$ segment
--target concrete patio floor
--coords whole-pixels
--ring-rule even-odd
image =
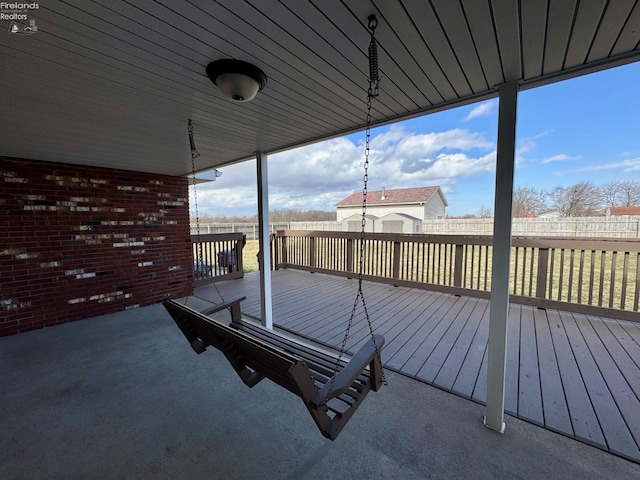
[[[322,438],[299,399],[265,380],[253,389],[245,388],[219,351],[195,355],[160,304],[0,339],[0,384],[2,389],[0,443],[0,479],[78,478],[159,479],[167,478],[310,479],[345,477],[374,479],[465,478],[622,478],[640,478],[639,465],[509,416],[504,436],[482,427],[483,406],[389,371],[389,386],[369,396],[335,443]]]

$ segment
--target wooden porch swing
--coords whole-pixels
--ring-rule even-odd
[[[165,300],[164,305],[196,353],[201,354],[209,345],[221,351],[246,385],[251,388],[265,377],[301,398],[323,436],[332,440],[336,438],[370,390],[377,391],[382,383],[382,369],[377,351],[384,343],[384,337],[375,334],[375,341],[371,339],[348,361],[340,359],[338,372],[334,373],[338,356],[300,343],[255,324],[242,321],[240,317],[240,303],[243,298],[222,303],[204,312],[198,312],[174,300]],[[228,326],[206,315],[230,308],[233,323]]]
[[[323,436],[332,440],[336,438],[370,391],[378,391],[381,385],[386,384],[380,353],[385,341],[383,336],[374,334],[363,294],[364,248],[365,224],[371,120],[371,102],[378,94],[379,77],[377,61],[377,46],[374,35],[378,20],[371,14],[368,25],[372,35],[369,50],[369,69],[370,73],[367,103],[367,118],[359,271],[357,292],[339,353],[319,348],[296,339],[241,319],[240,303],[245,297],[225,302],[216,286],[222,302],[206,310],[200,312],[174,300],[166,300],[163,304],[178,326],[195,352],[201,354],[210,346],[221,351],[244,383],[250,388],[267,378],[301,398]],[[345,353],[347,340],[360,300],[362,304],[370,335],[369,339],[351,358]],[[227,325],[209,316],[226,309],[231,313],[231,323]],[[198,155],[193,138],[193,128],[189,120],[188,129],[192,155],[192,165],[195,179],[195,168],[193,160]],[[196,195],[196,222],[198,216]]]

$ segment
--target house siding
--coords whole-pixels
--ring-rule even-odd
[[[154,303],[168,297],[183,297],[192,292],[192,258],[190,241],[187,179],[143,173],[0,157],[0,205],[2,209],[0,228],[0,337]]]
[[[424,208],[424,217],[418,217],[424,220],[429,220],[441,218],[444,218],[445,214],[445,206],[440,195],[436,193],[425,203]]]
[[[394,204],[389,205],[367,205],[367,214],[381,217],[393,213],[403,213],[417,218],[422,219],[424,214],[424,206],[420,204]],[[362,206],[337,207],[337,218],[339,222],[353,215],[361,215],[362,210]]]

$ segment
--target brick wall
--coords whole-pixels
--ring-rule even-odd
[[[192,290],[192,261],[189,237],[188,186],[187,179],[142,173],[0,157],[0,337],[66,322],[151,304],[167,297],[178,297],[190,294]]]

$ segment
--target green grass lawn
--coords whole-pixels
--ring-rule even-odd
[[[258,270],[258,265],[257,256],[259,248],[259,244],[258,240],[247,240],[245,245],[243,249],[243,268],[245,272],[252,272]]]
[[[637,277],[640,270],[640,256],[632,252],[628,254],[563,248],[551,248],[549,254],[544,294],[547,299],[575,303],[633,310],[638,288]],[[401,257],[397,278],[420,283],[424,282],[450,286],[454,285],[455,248],[450,245],[433,244],[420,246],[405,243],[399,252]],[[536,296],[538,264],[538,251],[529,247],[514,247],[511,255],[510,290],[512,294],[532,297]],[[467,246],[463,255],[460,287],[490,291],[492,252],[490,246]],[[369,242],[365,248],[365,274],[388,278],[393,276],[393,244],[387,241]],[[322,269],[342,271],[346,269],[346,245],[345,240],[317,238],[315,244],[315,266]],[[289,263],[309,266],[310,242],[308,238],[289,237],[288,242],[288,255]],[[354,251],[352,269],[357,272],[358,252]]]

